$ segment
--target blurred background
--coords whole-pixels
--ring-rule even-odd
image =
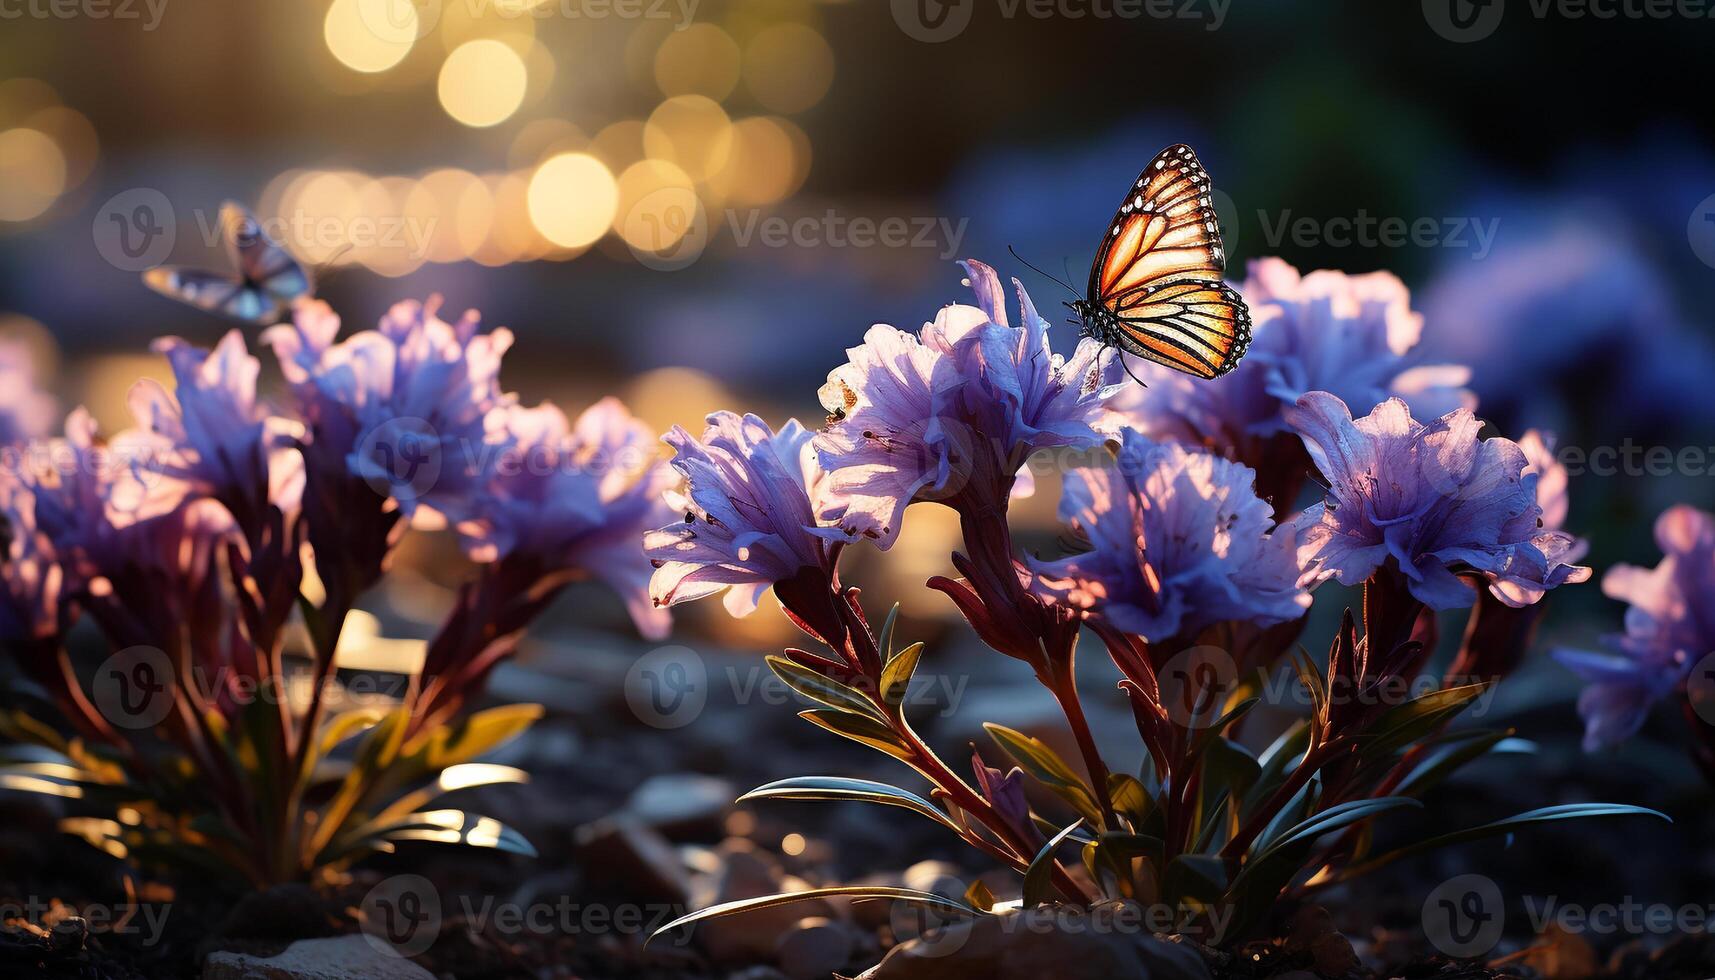
[[[210,345],[231,325],[148,292],[138,272],[162,261],[225,268],[213,216],[224,198],[244,202],[306,263],[350,331],[370,326],[394,300],[440,293],[453,314],[471,306],[519,335],[506,385],[576,410],[611,392],[661,428],[725,407],[817,420],[816,387],[871,322],[913,327],[964,295],[955,258],[978,257],[1025,281],[1046,311],[1066,295],[1005,251],[1079,283],[1121,192],[1153,153],[1175,141],[1192,143],[1213,176],[1236,280],[1246,259],[1275,254],[1302,268],[1396,272],[1425,316],[1423,359],[1471,364],[1484,415],[1510,436],[1532,426],[1556,429],[1564,446],[1637,448],[1638,466],[1574,475],[1570,528],[1593,540],[1592,565],[1656,562],[1649,525],[1669,502],[1715,503],[1715,156],[1707,68],[1715,20],[1667,8],[1525,3],[1170,0],[152,0],[0,0],[0,331],[30,345],[62,409],[84,402],[110,430],[128,425],[123,392],[137,376],[166,374],[146,343],[167,333]],[[904,600],[927,632],[952,611],[919,584],[944,569],[957,529],[939,510],[922,516],[865,595]],[[1570,779],[1581,770],[1571,677],[1540,656],[1506,698],[1564,735],[1559,753],[1533,764]],[[1589,586],[1558,596],[1543,642],[1590,646],[1619,626],[1620,607]],[[1627,749],[1628,780],[1697,786],[1669,718]],[[790,629],[767,613],[739,623],[698,608],[684,620],[734,650],[777,646]],[[1707,448],[1705,464],[1647,469],[1648,447]],[[1051,485],[1019,514],[1031,535],[1053,537]],[[961,714],[1020,709],[1009,689],[968,694]],[[1645,803],[1629,784],[1606,796]]]
[[[1644,448],[1714,445],[1715,159],[1702,58],[1715,34],[1715,19],[1686,17],[1691,8],[1508,4],[1149,0],[308,0],[287,4],[182,0],[3,0],[0,12],[0,307],[5,332],[28,338],[62,405],[88,404],[109,431],[128,424],[123,392],[137,376],[165,372],[146,342],[167,333],[210,344],[230,325],[144,290],[138,271],[163,262],[225,268],[214,215],[225,198],[253,207],[269,232],[318,269],[319,291],[358,330],[398,299],[440,293],[451,313],[473,307],[520,337],[505,380],[528,400],[550,396],[572,411],[613,392],[656,425],[692,424],[718,406],[815,419],[818,383],[870,322],[913,326],[962,295],[955,259],[973,255],[1023,278],[1049,308],[1066,294],[1007,255],[1007,248],[1078,285],[1119,192],[1154,152],[1175,140],[1194,144],[1213,175],[1236,280],[1247,258],[1277,254],[1304,269],[1389,270],[1404,278],[1426,318],[1423,359],[1472,364],[1484,414],[1513,436],[1530,425],[1557,430],[1564,447],[1639,446],[1637,469],[1575,482],[1572,525],[1594,538],[1596,561],[1649,558],[1648,522],[1670,500],[1710,500],[1708,474],[1641,473]],[[1045,492],[1025,518],[1048,522],[1055,495]]]

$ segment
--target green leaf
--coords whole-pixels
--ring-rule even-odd
[[[340,714],[332,718],[324,725],[318,744],[318,757],[325,757],[347,739],[374,726],[386,715],[386,710],[378,708],[358,708]]]
[[[1188,900],[1206,905],[1215,903],[1223,896],[1227,883],[1225,863],[1217,855],[1197,854],[1181,854],[1169,861],[1162,875],[1163,900],[1173,905],[1184,905]]]
[[[1023,906],[1029,908],[1041,904],[1048,899],[1053,887],[1052,874],[1055,863],[1054,855],[1059,846],[1084,823],[1083,818],[1079,818],[1053,836],[1039,851],[1028,866],[1023,883]]]
[[[894,603],[886,617],[879,637],[878,644],[884,663],[891,661],[894,655],[892,646],[900,609],[900,603]]]
[[[914,756],[900,741],[891,728],[867,715],[859,715],[831,708],[801,710],[799,716],[816,725],[905,761],[910,761]]]
[[[827,898],[844,898],[856,902],[886,899],[930,907],[949,913],[981,914],[978,910],[964,903],[935,894],[906,888],[875,886],[843,886],[812,889],[723,903],[679,918],[659,928],[645,941],[645,945],[664,934],[709,919]]]
[[[447,767],[474,760],[516,737],[542,717],[545,708],[538,704],[513,704],[475,712],[454,725],[431,730],[410,753],[411,759],[421,774],[434,774]]]
[[[521,833],[493,818],[456,809],[411,813],[395,821],[342,838],[333,845],[324,859],[333,860],[373,850],[390,851],[392,842],[419,841],[497,850],[536,858],[537,852]]]
[[[885,725],[885,719],[868,699],[851,687],[817,673],[782,656],[770,655],[766,661],[776,675],[791,688],[805,698],[841,711],[873,719],[878,723]]]
[[[1280,736],[1260,755],[1258,777],[1244,799],[1242,809],[1245,813],[1272,795],[1285,781],[1295,762],[1300,764],[1311,743],[1312,727],[1308,720],[1300,720]]]
[[[1417,741],[1442,727],[1488,687],[1487,683],[1479,683],[1431,692],[1391,708],[1376,719],[1362,735],[1361,752],[1368,757],[1391,752]]]
[[[1605,803],[1560,804],[1532,810],[1489,823],[1425,839],[1375,858],[1349,869],[1339,877],[1344,880],[1364,874],[1404,857],[1447,846],[1500,835],[1509,835],[1519,828],[1564,820],[1612,816],[1653,816],[1672,824],[1672,818],[1656,810],[1630,805]]]
[[[1416,799],[1394,796],[1355,800],[1338,804],[1312,816],[1283,833],[1270,846],[1264,856],[1301,842],[1308,842],[1332,832],[1371,818],[1383,812],[1404,807],[1421,808],[1423,804]]]
[[[1124,861],[1139,857],[1147,859],[1159,869],[1163,864],[1165,852],[1165,842],[1158,837],[1146,835],[1115,833],[1101,833],[1097,844],[1112,856]]]
[[[995,723],[984,723],[984,728],[1002,749],[1024,770],[1073,807],[1076,812],[1093,826],[1102,826],[1102,820],[1093,792],[1087,784],[1072,768],[1041,740]]]
[[[920,660],[925,645],[919,641],[903,649],[898,654],[887,661],[882,673],[880,690],[883,700],[890,705],[898,705],[902,703],[908,691],[910,682]]]
[[[985,912],[991,911],[997,899],[992,892],[979,878],[973,881],[966,890],[965,895],[966,902],[975,909]]]
[[[1430,789],[1444,781],[1461,768],[1491,753],[1504,752],[1535,752],[1535,746],[1523,740],[1514,738],[1510,731],[1462,733],[1454,744],[1443,748],[1412,771],[1399,785],[1398,792],[1402,795],[1421,796]]]
[[[957,832],[960,828],[943,811],[925,798],[901,788],[875,781],[833,776],[803,776],[779,780],[754,789],[739,797],[737,802],[768,799],[815,801],[835,801],[858,800],[899,807],[917,812]]]
[[[1126,773],[1110,773],[1108,780],[1109,795],[1117,812],[1129,819],[1136,828],[1142,826],[1155,806],[1155,801],[1149,791],[1140,780]]]

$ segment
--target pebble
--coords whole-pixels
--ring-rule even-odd
[[[779,938],[775,953],[779,966],[790,980],[825,980],[850,962],[855,946],[854,936],[845,927],[826,918],[811,917],[800,920]]]
[[[207,956],[201,980],[434,980],[433,974],[409,960],[379,949],[361,934],[304,940],[293,943],[277,956],[263,958],[235,952],[217,951]]]

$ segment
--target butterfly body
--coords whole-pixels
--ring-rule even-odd
[[[1223,281],[1225,254],[1210,194],[1211,181],[1190,147],[1178,144],[1162,151],[1147,165],[1116,212],[1092,264],[1085,298],[1067,304],[1082,323],[1082,334],[1122,351],[1207,380],[1231,371],[1249,347],[1251,316],[1241,297]]]
[[[158,267],[144,273],[144,283],[155,291],[200,309],[249,322],[267,325],[277,322],[295,301],[313,294],[313,281],[309,271],[281,246],[269,239],[259,222],[241,206],[228,201],[221,208],[219,221],[225,245],[236,270],[236,275],[179,267]]]

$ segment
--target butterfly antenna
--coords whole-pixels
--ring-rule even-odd
[[[1112,350],[1121,363],[1122,368],[1131,379],[1141,386],[1147,388],[1147,383],[1133,373],[1125,359],[1123,350],[1113,345],[1109,345],[1103,350]]]
[[[1060,285],[1076,296],[1077,292],[1070,284],[1060,278],[1046,272],[1022,257],[1010,244],[1007,249],[1013,257],[1029,268],[1053,282]]]

